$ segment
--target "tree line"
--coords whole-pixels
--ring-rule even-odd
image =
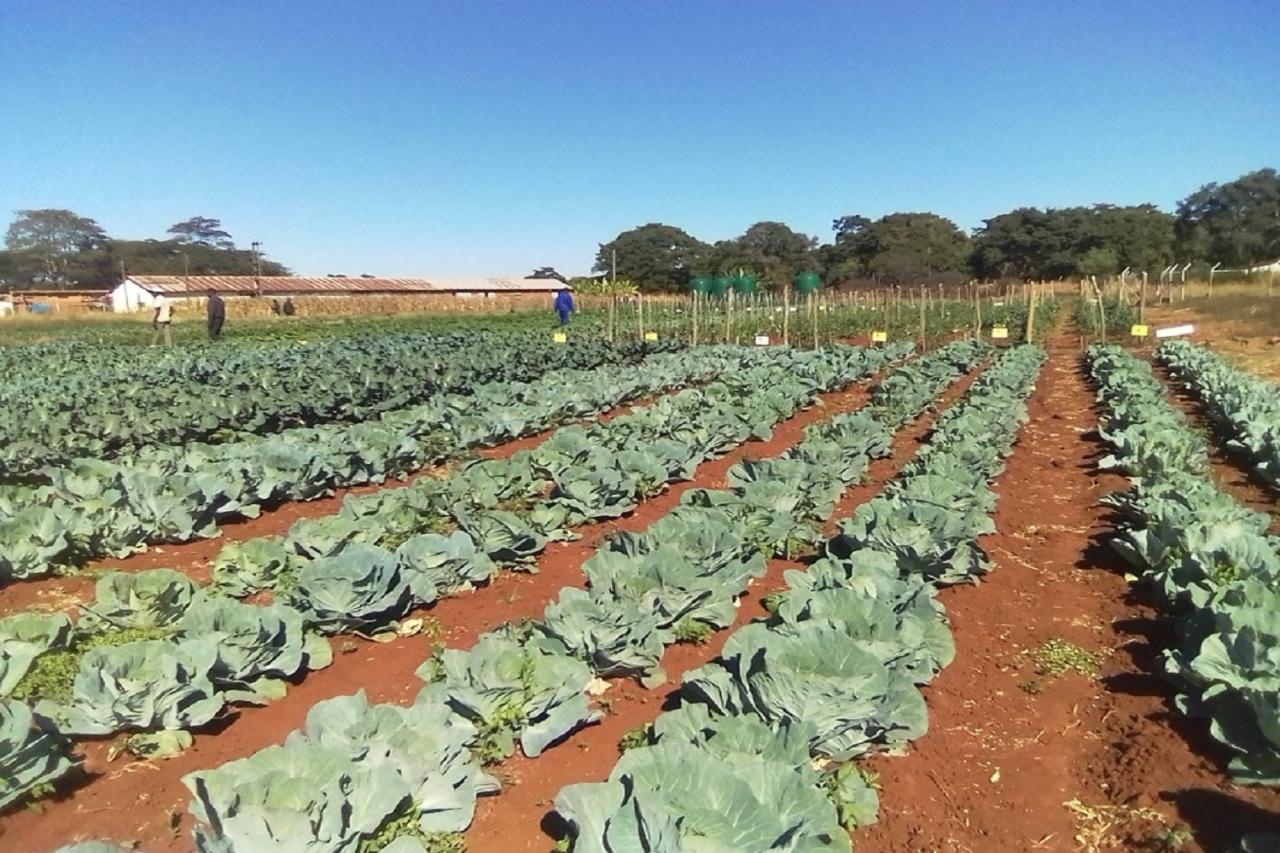
[[[989,218],[970,235],[947,218],[928,212],[890,214],[874,220],[857,214],[833,219],[831,241],[826,243],[777,221],[758,222],[737,237],[709,244],[675,226],[653,222],[634,228],[599,246],[593,269],[598,273],[629,279],[647,291],[684,290],[693,276],[734,274],[740,270],[759,276],[765,286],[779,287],[803,270],[820,272],[828,285],[867,280],[888,283],[1004,278],[1057,279],[1086,275],[1110,276],[1124,270],[1156,272],[1176,262],[1222,263],[1227,268],[1244,269],[1280,259],[1280,174],[1268,167],[1223,184],[1208,183],[1181,201],[1172,215],[1152,205],[1047,208],[1020,208]]]
[[[181,275],[253,275],[257,269],[263,275],[282,275],[290,273],[284,265],[255,255],[251,249],[238,248],[219,220],[199,215],[170,226],[164,239],[125,240],[110,237],[95,220],[64,209],[18,210],[5,235],[4,249],[0,251],[0,286],[9,289],[99,289],[113,286],[124,274]]]

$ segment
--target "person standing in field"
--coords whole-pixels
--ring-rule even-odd
[[[225,301],[211,287],[207,295],[207,329],[210,340],[220,339],[226,315]]]
[[[554,303],[554,308],[559,317],[559,322],[562,327],[568,324],[570,315],[574,309],[574,304],[571,292],[567,289],[558,291]]]
[[[162,337],[166,346],[172,346],[171,324],[172,320],[172,306],[166,299],[161,298],[156,305],[153,317],[153,334],[150,346],[158,345]]]

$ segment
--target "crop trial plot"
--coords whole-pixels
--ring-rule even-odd
[[[17,850],[414,851],[569,849],[579,851],[949,849],[981,834],[996,849],[1075,849],[1078,843],[1238,845],[1273,850],[1280,771],[1277,542],[1269,533],[1280,468],[1275,388],[1193,343],[1168,343],[1152,353],[1107,343],[1082,350],[1049,299],[1040,304],[1041,342],[1026,343],[1038,306],[1007,306],[1013,343],[956,309],[949,341],[861,346],[825,339],[817,348],[609,341],[586,333],[565,344],[523,331],[358,333],[305,343],[241,340],[213,359],[201,347],[158,352],[140,367],[127,345],[54,343],[2,348],[0,448],[0,848]],[[1199,829],[1208,789],[1234,829]]]

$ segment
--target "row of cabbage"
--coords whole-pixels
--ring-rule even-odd
[[[540,335],[470,333],[373,335],[294,345],[243,343],[224,347],[141,352],[136,348],[105,348],[86,361],[82,347],[61,354],[57,347],[22,350],[49,370],[0,380],[0,482],[36,476],[46,465],[64,465],[77,458],[104,459],[146,447],[177,445],[193,440],[217,441],[243,434],[269,434],[286,428],[332,422],[358,422],[413,405],[438,392],[465,392],[480,382],[529,380],[558,369],[578,369],[637,360],[644,353],[671,346],[664,344],[614,344],[591,340],[560,347]]]
[[[460,831],[469,825],[476,795],[497,790],[497,783],[479,769],[482,763],[510,755],[518,745],[530,758],[599,716],[589,700],[596,676],[631,674],[653,677],[664,646],[731,624],[735,602],[772,555],[834,507],[835,497],[864,471],[869,456],[885,454],[893,428],[925,408],[945,385],[983,356],[983,347],[965,343],[898,369],[875,389],[870,410],[836,417],[808,429],[805,439],[782,457],[758,463],[739,463],[730,471],[730,490],[687,492],[680,506],[641,533],[616,535],[582,566],[590,589],[566,588],[540,621],[504,627],[482,636],[470,651],[445,650],[426,661],[417,673],[427,683],[412,706],[368,705],[362,693],[323,702],[312,708],[305,727],[281,745],[186,779],[195,796],[191,810],[201,822],[196,836],[201,850],[265,850],[289,833],[307,849],[343,849],[396,827],[402,850],[434,849],[431,833]],[[308,796],[300,801],[282,781],[285,774],[301,780]],[[792,528],[775,538],[764,532],[785,521]],[[335,775],[356,781],[350,790],[334,787]]]
[[[151,448],[113,461],[78,459],[64,467],[44,469],[49,486],[0,488],[0,582],[36,576],[102,556],[122,557],[158,543],[175,543],[216,536],[221,521],[256,516],[262,508],[293,500],[312,500],[342,487],[383,482],[468,448],[490,446],[607,410],[624,401],[700,381],[768,360],[758,351],[734,346],[655,355],[640,364],[560,371],[528,381],[502,381],[476,385],[466,393],[437,395],[426,403],[384,414],[381,421],[288,429],[274,435],[212,445],[193,443],[180,447]]]
[[[1280,489],[1280,391],[1275,384],[1233,366],[1224,359],[1201,346],[1182,341],[1169,341],[1158,347],[1157,356],[1175,378],[1190,387],[1204,404],[1212,419],[1228,438],[1227,448],[1244,458],[1262,478],[1274,488]]]
[[[1111,545],[1137,571],[1162,610],[1173,620],[1177,643],[1162,656],[1160,667],[1178,689],[1176,704],[1187,715],[1208,720],[1210,735],[1227,749],[1230,775],[1244,784],[1280,785],[1280,561],[1277,551],[1280,541],[1267,534],[1270,517],[1242,505],[1214,484],[1204,438],[1169,401],[1147,363],[1111,345],[1089,350],[1089,365],[1105,417],[1100,433],[1114,451],[1100,464],[1127,472],[1133,488],[1107,498],[1118,511],[1120,527]]]
[[[568,538],[574,523],[621,514],[673,481],[689,477],[697,464],[753,437],[768,438],[771,426],[815,399],[817,392],[847,385],[908,351],[840,347],[818,354],[772,351],[767,365],[731,372],[724,380],[684,392],[589,429],[576,426],[559,430],[543,447],[503,460],[476,461],[446,480],[425,479],[405,488],[348,500],[343,515],[300,522],[284,537],[228,546],[215,571],[218,590],[201,589],[177,572],[111,573],[98,582],[97,598],[75,626],[60,614],[22,614],[0,621],[0,690],[35,704],[43,728],[27,730],[20,722],[26,712],[6,704],[12,722],[0,736],[0,766],[19,780],[11,799],[67,767],[57,731],[85,736],[132,729],[159,733],[133,740],[137,751],[175,750],[190,741],[184,730],[208,723],[230,703],[267,701],[283,692],[285,680],[328,663],[330,649],[315,633],[387,630],[412,609],[489,577],[497,564],[529,562],[552,538]],[[262,607],[241,603],[221,593],[244,594],[270,588],[277,602]],[[39,756],[45,771],[12,766],[24,756]],[[426,532],[451,526],[449,534]]]
[[[878,792],[850,760],[874,750],[896,749],[927,730],[927,710],[919,689],[953,658],[955,649],[935,585],[978,576],[987,562],[974,538],[990,530],[994,495],[987,484],[1000,471],[1026,415],[1025,400],[1045,358],[1038,346],[1009,350],[976,381],[964,398],[942,415],[928,444],[881,496],[858,510],[808,571],[787,572],[787,589],[772,599],[772,616],[735,631],[715,661],[685,675],[677,707],[658,716],[643,745],[625,751],[606,782],[571,785],[556,796],[555,809],[570,825],[572,849],[581,853],[627,850],[667,853],[695,849],[772,851],[851,850],[847,830],[876,820]]]

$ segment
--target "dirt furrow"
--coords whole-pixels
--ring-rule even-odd
[[[1075,348],[1057,347],[1052,353],[1029,404],[1031,418],[995,487],[1001,497],[994,517],[998,532],[980,540],[995,566],[978,587],[953,587],[942,592],[956,640],[957,658],[925,691],[930,713],[930,732],[911,746],[906,757],[879,756],[867,762],[879,775],[883,798],[879,824],[853,833],[855,846],[882,851],[1098,850],[1103,849],[1223,849],[1223,839],[1259,822],[1253,803],[1275,797],[1231,786],[1203,748],[1184,739],[1184,723],[1172,715],[1167,684],[1152,674],[1153,659],[1170,640],[1151,610],[1133,595],[1123,567],[1101,540],[1113,526],[1099,498],[1128,484],[1120,475],[1097,472],[1096,461],[1105,452],[1093,432],[1096,422],[1093,398]],[[1208,795],[1219,808],[1234,803],[1226,812],[1201,807]],[[1203,846],[1183,840],[1189,828]]]
[[[442,631],[379,644],[351,638],[337,638],[338,655],[330,668],[310,673],[282,699],[262,708],[244,708],[218,731],[195,734],[195,744],[179,757],[165,761],[109,762],[110,742],[88,743],[82,751],[91,782],[62,796],[43,801],[41,812],[27,810],[0,819],[0,848],[40,853],[77,839],[98,837],[139,843],[149,853],[166,850],[189,850],[192,819],[185,810],[190,794],[180,781],[186,772],[213,767],[279,742],[303,723],[307,711],[320,700],[364,689],[372,702],[410,702],[422,685],[413,672],[428,656],[435,641],[460,649],[472,645],[480,634],[504,622],[539,616],[564,586],[582,586],[581,565],[607,536],[617,530],[643,530],[675,506],[688,488],[725,488],[727,470],[743,456],[774,456],[800,440],[809,423],[862,406],[874,377],[841,392],[822,395],[817,404],[776,426],[769,442],[752,441],[698,468],[692,481],[676,484],[662,494],[642,503],[633,515],[577,529],[578,541],[552,543],[539,558],[536,573],[501,572],[486,588],[440,601],[421,613],[440,623]]]
[[[1245,459],[1226,450],[1228,438],[1209,416],[1207,408],[1192,389],[1173,379],[1163,365],[1156,361],[1152,364],[1155,375],[1165,384],[1171,402],[1182,411],[1191,425],[1202,432],[1206,439],[1214,481],[1218,487],[1246,506],[1273,515],[1273,533],[1277,528],[1276,514],[1280,508],[1280,500],[1271,486],[1256,473]]]

